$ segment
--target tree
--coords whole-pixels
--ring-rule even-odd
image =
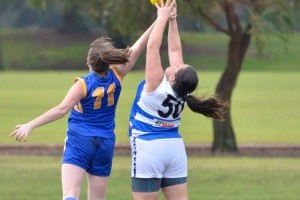
[[[129,1],[117,0],[112,1],[110,0],[68,0],[64,1],[52,0],[27,0],[28,4],[35,8],[42,9],[46,9],[50,5],[59,3],[63,4],[63,11],[64,24],[62,28],[63,32],[78,32],[78,30],[86,30],[81,18],[85,16],[95,20],[98,24],[102,25],[112,38],[118,43],[117,46],[125,46],[135,37],[139,34],[138,30],[144,30],[149,24],[155,16],[152,15],[154,8],[149,2],[148,0],[142,1],[127,0]]]
[[[41,9],[46,9],[51,5],[57,4],[61,4],[62,10],[62,14],[63,22],[62,26],[58,29],[63,33],[69,34],[80,33],[85,33],[89,31],[88,27],[85,23],[83,17],[84,19],[84,13],[82,12],[80,0],[67,0],[63,1],[53,0],[27,0],[28,5],[34,8]]]
[[[2,47],[1,42],[1,37],[0,40],[0,71],[4,70],[3,61],[2,52],[1,45]]]
[[[259,50],[261,51],[263,47],[262,35],[271,33],[276,35],[283,39],[287,39],[286,34],[290,32],[292,25],[291,14],[296,5],[299,5],[297,0],[213,0],[209,1],[203,0],[196,1],[192,0],[185,0],[182,6],[187,6],[196,14],[201,16],[211,25],[217,30],[229,36],[226,67],[216,87],[215,92],[223,100],[229,102],[229,108],[225,115],[225,121],[213,121],[214,133],[214,138],[212,147],[212,151],[236,151],[238,150],[231,118],[231,108],[230,104],[234,88],[237,82],[238,76],[241,70],[244,59],[252,39],[254,38]],[[226,24],[222,24],[222,19],[225,19]]]
[[[15,7],[17,3],[11,2],[8,0],[0,0],[0,28],[1,28],[5,25],[3,24],[5,19],[7,19],[3,16],[7,13],[11,11],[11,9]],[[2,47],[3,43],[2,44],[1,33],[0,35],[0,71],[3,70],[4,70],[3,57],[2,51]],[[13,18],[12,16],[11,18]]]
[[[125,46],[130,43],[132,39],[138,36],[140,30],[144,30],[153,20],[155,16],[153,15],[154,7],[150,4],[148,0],[143,1],[133,0],[126,0],[128,1],[120,0],[113,0],[115,1],[107,0],[91,0],[87,2],[84,0],[80,0],[81,4],[84,5],[84,10],[92,17],[98,21],[106,30],[113,39],[115,41],[121,46]]]
[[[231,102],[232,95],[238,79],[246,53],[253,39],[256,44],[260,52],[264,46],[264,41],[262,35],[267,34],[277,35],[280,39],[285,40],[288,38],[287,34],[291,31],[292,25],[292,14],[299,6],[299,0],[202,0],[177,0],[180,15],[188,16],[189,19],[192,16],[201,16],[212,26],[217,30],[229,36],[226,66],[224,71],[215,89],[215,93],[219,95],[222,100]],[[104,26],[111,36],[115,36],[114,41],[117,38],[128,42],[139,33],[139,30],[144,30],[155,17],[155,8],[150,4],[148,0],[143,1],[131,0],[123,1],[125,0],[92,0],[88,1],[82,0],[67,0],[67,4],[76,4],[83,11],[95,19]],[[214,135],[212,151],[236,151],[238,150],[231,118],[231,107],[230,105],[225,115],[225,121],[213,121]],[[29,0],[27,1],[42,2],[48,0]]]

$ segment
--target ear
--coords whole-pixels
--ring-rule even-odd
[[[170,81],[173,81],[171,82],[175,81],[175,75],[171,75],[170,77]]]

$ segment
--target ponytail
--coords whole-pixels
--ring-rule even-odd
[[[114,47],[112,43],[110,38],[103,36],[105,37],[102,37],[97,39],[91,43],[89,52],[88,57],[88,61],[93,71],[100,73],[107,71],[109,67],[109,65],[116,64],[116,65],[120,64],[124,64],[128,62],[129,57],[131,53],[131,49],[128,47],[124,49],[119,49]]]
[[[200,98],[198,98],[192,95],[188,95],[186,99],[187,104],[190,109],[194,112],[201,114],[209,118],[215,119],[218,120],[224,120],[224,114],[228,106],[228,104],[215,97],[211,97],[206,99]]]
[[[100,58],[104,63],[111,64],[124,64],[128,62],[129,54],[130,56],[131,50],[128,48],[124,48],[126,49],[113,49],[106,51],[102,51],[100,54]]]
[[[187,66],[177,71],[175,75],[175,82],[172,86],[173,90],[177,93],[178,97],[180,97],[187,100],[186,101],[188,106],[192,111],[203,115],[209,118],[215,119],[218,120],[224,120],[224,114],[227,109],[228,105],[216,97],[211,97],[206,99],[200,98],[198,98],[194,96],[189,94],[195,90],[198,84],[198,76],[196,71],[193,67],[189,66]]]

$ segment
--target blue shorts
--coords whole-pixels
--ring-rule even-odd
[[[111,172],[113,155],[114,153],[115,139],[115,135],[111,138],[84,136],[79,135],[72,132],[68,131],[66,139],[63,157],[62,163],[72,164],[85,169],[87,173],[97,176],[109,176]]]

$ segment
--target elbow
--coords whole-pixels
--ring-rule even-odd
[[[155,45],[157,44],[152,43],[150,44],[148,44],[147,47],[147,51],[152,51],[159,50],[159,46]]]
[[[153,49],[153,44],[149,44],[148,42],[147,46],[147,50]]]
[[[64,106],[57,106],[56,110],[58,111],[56,112],[59,118],[61,118],[65,116],[69,111],[70,109],[68,107]]]

